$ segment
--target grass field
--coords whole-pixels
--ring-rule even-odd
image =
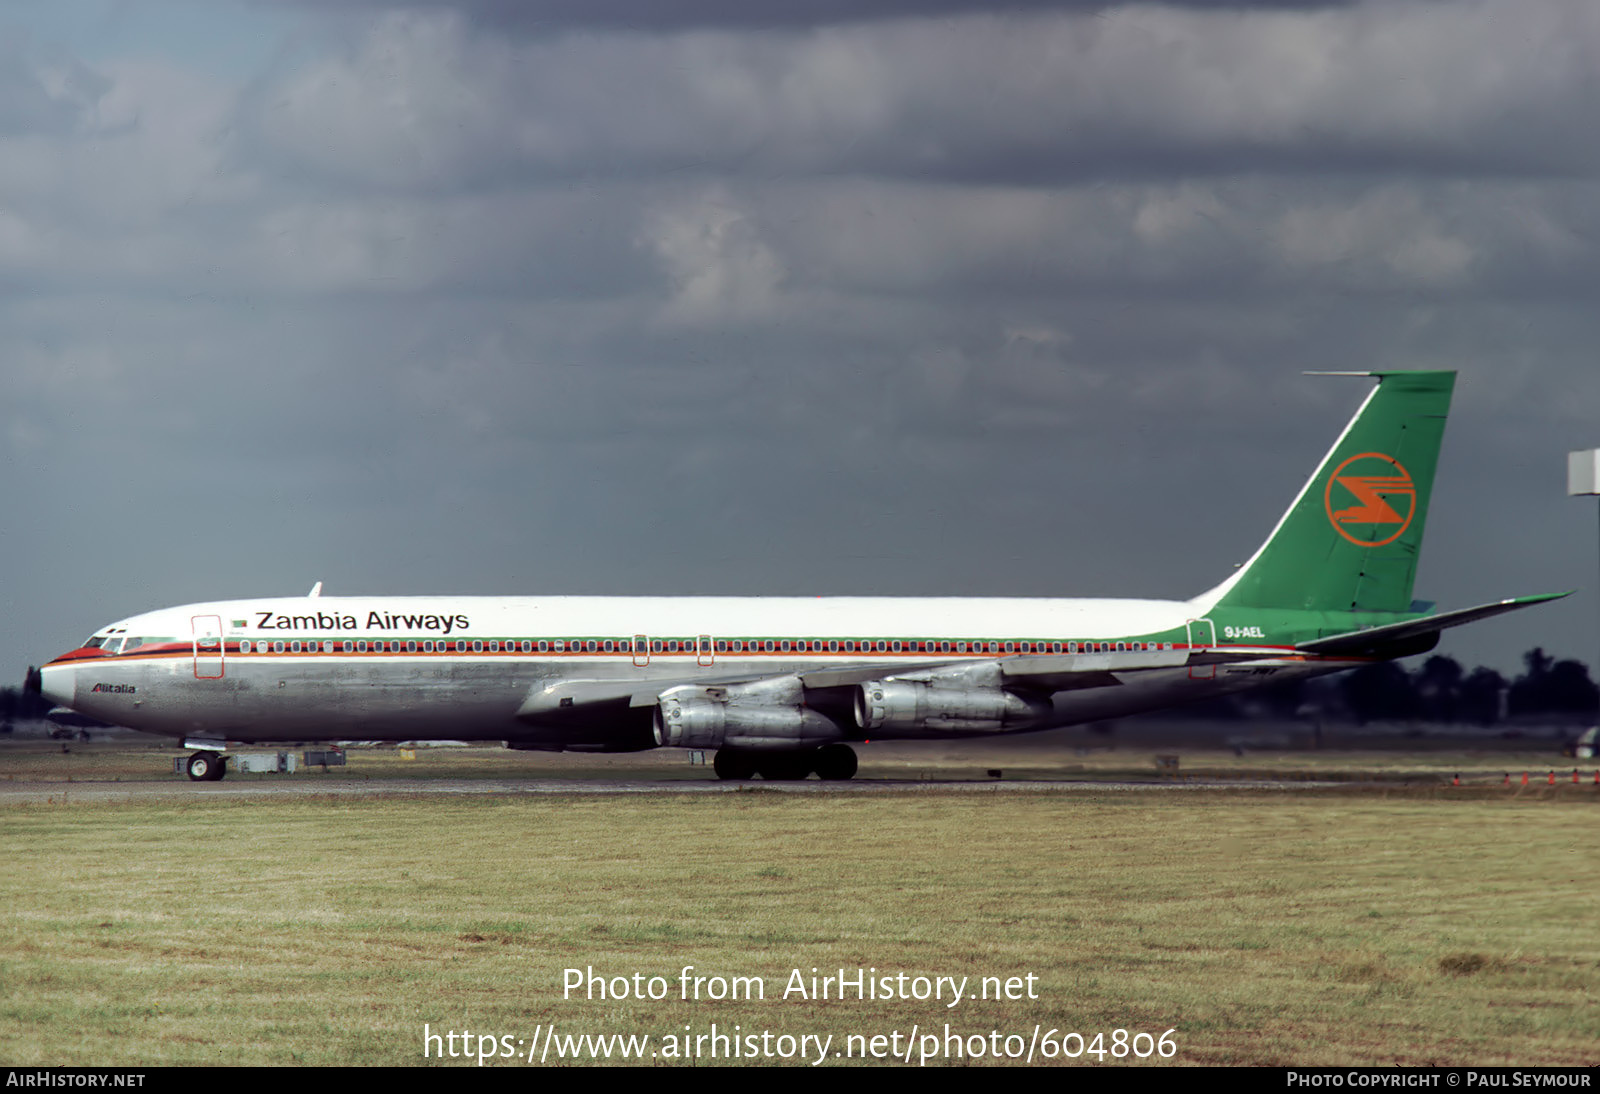
[[[0,1061],[9,1064],[268,1063],[423,1063],[423,1027],[530,1040],[553,1022],[561,1034],[708,1034],[711,1029],[833,1036],[941,1032],[1013,1034],[1173,1030],[1177,1064],[1600,1063],[1600,879],[1595,868],[1597,800],[1594,787],[1454,790],[1431,758],[1391,758],[1352,765],[1389,769],[1390,788],[1304,792],[783,795],[756,790],[720,795],[313,797],[186,800],[177,781],[174,797],[119,803],[0,804],[7,854],[0,950]],[[792,969],[951,976],[1036,976],[1036,1000],[939,1002],[782,999]],[[152,755],[124,748],[53,760],[48,748],[0,755],[0,778],[148,778]],[[607,976],[661,976],[671,989],[663,1001],[563,999],[563,970],[591,967]],[[684,1002],[678,996],[683,965],[702,975],[760,977],[765,1000]],[[356,758],[341,780],[375,769],[459,771],[490,760],[478,749],[458,756]],[[1259,772],[1280,760],[1216,755],[1205,762]],[[1338,758],[1300,758],[1284,768],[1340,770]],[[1498,785],[1500,756],[1476,773]],[[1117,761],[1150,774],[1147,757]]]

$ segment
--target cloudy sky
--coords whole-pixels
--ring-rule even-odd
[[[480,0],[455,3],[12,0],[0,9],[0,562],[0,671],[14,677],[114,618],[159,606],[233,596],[357,593],[640,593],[1191,596],[1252,552],[1366,391],[1366,381],[1302,377],[1302,369],[1447,368],[1460,370],[1417,594],[1455,608],[1515,594],[1581,587],[1568,602],[1452,633],[1443,652],[1509,670],[1531,644],[1592,661],[1598,646],[1596,504],[1564,496],[1566,451],[1600,446],[1600,5],[1588,0],[1366,0],[1351,2],[1109,4],[1067,0]]]

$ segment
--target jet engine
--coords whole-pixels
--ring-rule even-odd
[[[892,734],[914,732],[984,733],[1023,728],[1051,713],[1052,707],[1048,699],[993,687],[958,688],[940,687],[925,682],[901,680],[879,680],[860,684],[855,699],[855,717],[862,730]]]
[[[683,686],[661,693],[653,718],[654,734],[657,745],[687,748],[791,749],[809,747],[840,739],[844,735],[839,726],[820,712],[801,705],[798,681],[786,688],[781,681],[762,681],[749,685],[722,687]]]

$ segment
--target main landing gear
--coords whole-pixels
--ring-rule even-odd
[[[189,756],[186,766],[188,777],[193,781],[220,781],[226,773],[226,757],[219,753],[201,751]]]
[[[788,781],[803,780],[814,772],[824,781],[849,780],[857,773],[858,763],[854,750],[845,744],[831,744],[808,750],[772,752],[727,748],[719,749],[714,756],[713,768],[718,777],[725,780],[747,780],[758,774],[767,781]]]

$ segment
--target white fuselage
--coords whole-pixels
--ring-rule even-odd
[[[196,604],[138,615],[104,628],[87,645],[44,666],[42,688],[50,700],[99,720],[160,734],[235,740],[500,739],[548,747],[650,748],[647,714],[627,705],[599,708],[551,700],[543,709],[532,698],[570,687],[653,686],[777,677],[832,666],[867,667],[875,675],[1013,657],[1161,647],[1215,642],[1197,603],[1153,600],[829,598],[622,598],[570,597],[397,597],[258,599]],[[1177,669],[1133,687],[1062,696],[1050,724],[1066,724],[1188,699],[1223,682]]]

